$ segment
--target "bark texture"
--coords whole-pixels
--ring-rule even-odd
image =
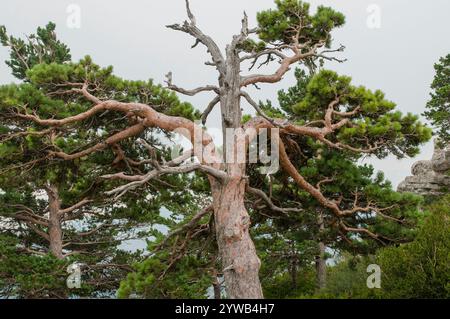
[[[317,282],[317,289],[320,290],[324,289],[326,286],[326,280],[327,276],[326,271],[325,248],[325,244],[322,241],[318,243],[319,249],[319,253],[316,258],[316,262]]]
[[[214,203],[214,213],[216,225],[216,231],[217,241],[225,279],[227,296],[232,299],[239,298],[249,298],[254,299],[263,297],[262,290],[258,276],[260,265],[260,261],[256,253],[255,247],[249,233],[250,222],[250,218],[244,204],[245,189],[246,185],[245,181],[240,176],[227,180],[218,190]]]
[[[63,234],[62,230],[61,209],[61,203],[59,197],[57,188],[53,186],[47,186],[46,189],[48,197],[49,203],[49,225],[48,229],[49,239],[49,250],[56,258],[60,259],[64,258],[62,249],[63,245]]]
[[[321,236],[323,235],[325,228],[323,217],[323,213],[319,210],[318,215],[319,238],[318,245],[318,254],[316,257],[316,265],[317,287],[318,292],[326,287],[326,279],[327,275],[326,262],[325,254],[326,246]]]

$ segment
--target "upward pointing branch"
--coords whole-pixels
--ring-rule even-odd
[[[186,2],[186,9],[188,16],[189,20],[190,18],[191,24],[195,26],[196,24],[196,19],[191,10],[190,9],[190,4],[188,0],[184,1]]]
[[[233,40],[231,46],[231,50],[234,50],[238,44],[239,44],[246,40],[249,34],[248,19],[248,17],[245,11],[244,12],[244,16],[242,20],[242,25],[240,34],[233,37]]]
[[[213,39],[209,36],[204,34],[196,25],[196,19],[191,10],[190,9],[189,2],[190,1],[186,0],[186,8],[188,17],[191,22],[185,21],[182,25],[178,24],[169,25],[165,26],[174,30],[183,32],[189,34],[196,39],[196,44],[199,42],[206,46],[208,50],[208,52],[212,57],[214,64],[222,75],[225,75],[226,68],[223,56],[218,46]]]

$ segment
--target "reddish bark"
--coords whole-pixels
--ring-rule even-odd
[[[48,229],[49,241],[49,250],[55,257],[59,259],[64,259],[62,250],[63,242],[63,238],[61,212],[61,202],[59,197],[57,188],[53,186],[47,186],[46,191],[48,196],[49,206],[49,225]]]
[[[227,294],[229,298],[262,298],[263,296],[261,287],[258,275],[260,266],[260,261],[256,253],[255,247],[249,233],[250,222],[250,218],[244,205],[244,201],[246,182],[242,177],[239,176],[229,179],[214,192],[214,212],[216,227],[216,233],[220,256],[223,268]]]

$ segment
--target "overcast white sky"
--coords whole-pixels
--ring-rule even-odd
[[[37,27],[51,21],[56,22],[58,36],[70,46],[74,59],[78,59],[87,54],[91,55],[95,62],[103,66],[113,65],[117,75],[130,79],[154,79],[158,84],[162,82],[166,73],[172,71],[176,85],[191,87],[215,83],[217,76],[213,69],[202,64],[209,58],[201,45],[191,51],[192,40],[184,34],[167,29],[165,25],[185,20],[184,0],[167,0],[163,1],[147,0],[81,0],[75,1],[57,0],[15,0],[1,3],[0,8],[0,25],[5,25],[11,34],[24,35],[33,32]],[[353,77],[354,83],[364,85],[370,88],[383,90],[389,99],[393,100],[403,112],[422,113],[428,99],[429,87],[434,74],[433,65],[440,57],[450,53],[449,33],[450,29],[450,0],[423,1],[419,0],[348,0],[344,1],[330,0],[310,0],[313,7],[321,4],[330,6],[344,13],[347,19],[346,25],[334,34],[335,44],[343,43],[347,47],[343,56],[349,60],[343,64],[329,63],[327,67]],[[197,18],[197,24],[223,47],[239,29],[243,11],[247,11],[251,24],[255,22],[256,12],[274,6],[273,0],[191,0],[191,7]],[[410,173],[410,164],[419,159],[429,159],[432,154],[432,146],[430,142],[417,158],[398,161],[392,158],[371,161],[378,170],[383,170],[395,186]],[[256,100],[275,99],[278,90],[295,84],[292,74],[276,85],[261,85],[262,90],[251,92]],[[77,4],[81,10],[81,28],[69,28],[67,24],[67,9],[70,4]],[[366,21],[371,13],[367,11],[372,3],[381,9],[380,28],[369,28]],[[203,109],[212,97],[206,94],[190,98],[183,98],[191,102],[199,109]],[[0,62],[0,83],[7,83],[13,80],[6,65]],[[218,126],[219,113],[215,112],[207,123],[209,127]],[[0,47],[0,61],[7,59],[7,51]]]

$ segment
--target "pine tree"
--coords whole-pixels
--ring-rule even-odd
[[[84,139],[84,147],[59,147],[50,142],[46,156],[53,160],[77,161],[88,158],[115,154],[116,161],[139,165],[139,169],[103,174],[102,178],[113,183],[124,183],[107,192],[118,200],[131,192],[167,175],[197,172],[207,175],[212,201],[204,204],[197,216],[206,210],[213,219],[214,230],[220,264],[228,298],[263,298],[259,277],[260,260],[249,232],[251,224],[246,201],[251,176],[247,175],[248,164],[236,161],[224,162],[222,158],[231,152],[239,157],[245,157],[246,149],[239,141],[252,141],[267,128],[279,131],[280,138],[270,137],[279,148],[280,167],[289,178],[289,183],[294,183],[335,216],[337,227],[341,232],[379,238],[367,225],[351,225],[349,216],[370,211],[376,212],[379,217],[385,215],[379,208],[359,201],[339,200],[322,191],[320,185],[308,180],[307,172],[296,166],[295,153],[289,147],[289,138],[303,138],[333,149],[369,154],[383,157],[391,153],[400,156],[417,154],[419,145],[430,138],[430,131],[412,115],[403,115],[395,109],[395,104],[386,100],[381,92],[350,85],[350,79],[328,71],[319,72],[308,84],[308,90],[303,101],[295,105],[294,113],[301,119],[294,121],[278,116],[271,117],[263,111],[244,89],[248,86],[281,81],[292,65],[300,63],[313,65],[322,59],[341,61],[332,54],[343,51],[343,47],[332,49],[331,32],[344,24],[344,16],[333,9],[321,6],[312,15],[308,4],[295,0],[276,0],[277,9],[264,11],[258,14],[258,28],[249,29],[247,15],[243,19],[240,31],[222,53],[212,38],[201,31],[187,1],[188,21],[167,27],[189,34],[195,39],[195,47],[199,44],[205,45],[212,59],[207,65],[216,68],[219,83],[188,90],[174,86],[172,73],[167,74],[167,87],[179,93],[193,95],[203,92],[213,92],[217,94],[201,116],[204,123],[216,103],[220,105],[224,133],[230,128],[236,135],[232,141],[224,140],[222,155],[214,146],[211,136],[195,122],[200,116],[189,104],[179,102],[175,95],[151,83],[137,81],[126,81],[113,76],[111,68],[103,69],[93,65],[89,59],[76,63],[59,64],[55,63],[35,65],[27,74],[32,85],[45,97],[72,103],[78,111],[71,113],[47,112],[31,104],[21,109],[14,100],[4,100],[1,115],[8,115],[8,121],[22,121],[38,128],[37,132],[56,131],[67,139],[73,126],[79,134],[89,131],[90,124],[101,129],[104,135],[94,137],[90,135]],[[170,160],[145,140],[146,134],[156,129],[168,135],[175,131],[190,139],[195,147]],[[278,60],[278,69],[272,74],[241,74],[246,62],[250,62],[251,71],[261,58],[265,58],[262,66]],[[184,234],[185,243],[191,241],[193,234],[198,234],[200,218],[193,217],[193,222],[176,234]],[[258,116],[242,121],[241,99],[248,102],[258,111]],[[300,120],[310,113],[316,113],[319,118],[307,122]],[[257,192],[258,196],[267,202],[267,193]],[[132,139],[141,141],[138,152]],[[143,159],[142,150],[148,150],[148,159]],[[135,147],[124,147],[128,142]],[[243,129],[250,133],[243,136]],[[111,164],[101,168],[111,168]]]
[[[336,253],[346,251],[356,254],[364,254],[373,253],[379,247],[411,240],[416,222],[421,215],[417,209],[421,201],[420,197],[409,194],[396,193],[381,173],[374,176],[373,166],[358,164],[361,155],[334,149],[330,149],[309,139],[292,137],[287,144],[295,155],[295,163],[303,176],[307,177],[310,183],[320,186],[321,192],[329,197],[354,205],[365,206],[358,214],[350,214],[344,220],[354,228],[363,228],[372,230],[372,236],[368,233],[349,237],[338,228],[336,217],[326,209],[312,196],[288,181],[289,176],[279,173],[268,178],[258,178],[259,174],[252,174],[250,186],[255,193],[260,189],[267,190],[272,201],[278,205],[282,203],[295,209],[276,212],[271,206],[263,203],[255,196],[253,210],[263,216],[254,218],[254,223],[264,222],[264,232],[256,227],[257,234],[264,234],[268,227],[277,239],[279,236],[281,241],[271,246],[269,241],[263,238],[263,244],[259,245],[260,249],[279,250],[267,256],[266,263],[274,266],[283,251],[291,250],[293,244],[298,247],[295,256],[290,256],[292,261],[300,266],[300,255],[306,269],[314,261],[316,265],[317,287],[323,289],[326,283],[326,247],[332,249]],[[260,103],[260,107],[266,114],[282,116],[292,121],[311,122],[322,117],[314,108],[308,113],[295,111],[299,103],[303,102],[308,94],[310,81],[314,81],[315,77],[298,68],[296,72],[297,84],[286,91],[282,90],[278,93],[279,107],[274,107],[270,101]],[[281,267],[276,271],[281,272],[289,269],[293,282],[295,278],[292,273],[296,271],[291,263],[291,268]],[[389,216],[388,222],[382,215]],[[266,224],[272,219],[270,226]],[[284,244],[281,243],[284,236]]]
[[[58,152],[68,152],[101,139],[105,131],[120,129],[107,115],[103,114],[103,120],[92,121],[81,127],[42,129],[40,125],[21,119],[22,114],[34,114],[45,117],[66,117],[85,111],[89,106],[83,101],[60,92],[57,82],[67,78],[69,73],[77,79],[90,77],[105,88],[104,94],[116,94],[125,99],[152,99],[157,103],[177,104],[176,98],[151,82],[130,82],[111,76],[112,68],[101,69],[87,57],[77,63],[70,62],[70,52],[67,46],[56,39],[54,24],[50,23],[46,28],[38,28],[37,35],[30,35],[27,41],[6,35],[6,29],[2,28],[2,43],[10,49],[11,56],[7,63],[21,83],[0,86],[1,131],[0,138],[1,167],[0,174],[0,223],[6,255],[1,274],[1,295],[13,297],[45,297],[64,298],[72,295],[87,296],[114,296],[120,282],[131,269],[131,264],[143,257],[138,253],[133,253],[120,248],[121,243],[134,238],[146,238],[158,230],[135,231],[146,224],[166,223],[159,215],[160,209],[171,195],[169,191],[159,191],[153,202],[147,202],[130,194],[112,203],[103,193],[113,183],[100,179],[101,172],[111,173],[111,165],[115,170],[131,169],[137,170],[146,163],[128,162],[126,152],[139,156],[148,152],[144,146],[137,147],[126,143],[122,144],[126,151],[116,145],[111,151],[94,156],[62,161],[54,154]],[[83,276],[81,289],[71,290],[66,286],[67,268],[72,263],[80,264]],[[170,181],[176,188],[187,182],[186,178]],[[152,188],[139,195],[146,197],[156,195]],[[151,139],[152,132],[141,137]],[[170,205],[176,211],[177,200]],[[188,200],[186,196],[180,196],[179,201]],[[33,265],[39,266],[30,274]],[[51,89],[54,94],[47,94]]]
[[[436,72],[434,79],[431,85],[432,92],[430,101],[427,104],[427,110],[424,114],[438,130],[438,136],[443,141],[450,141],[450,53],[447,56],[440,58],[439,62],[434,65],[434,68]]]

